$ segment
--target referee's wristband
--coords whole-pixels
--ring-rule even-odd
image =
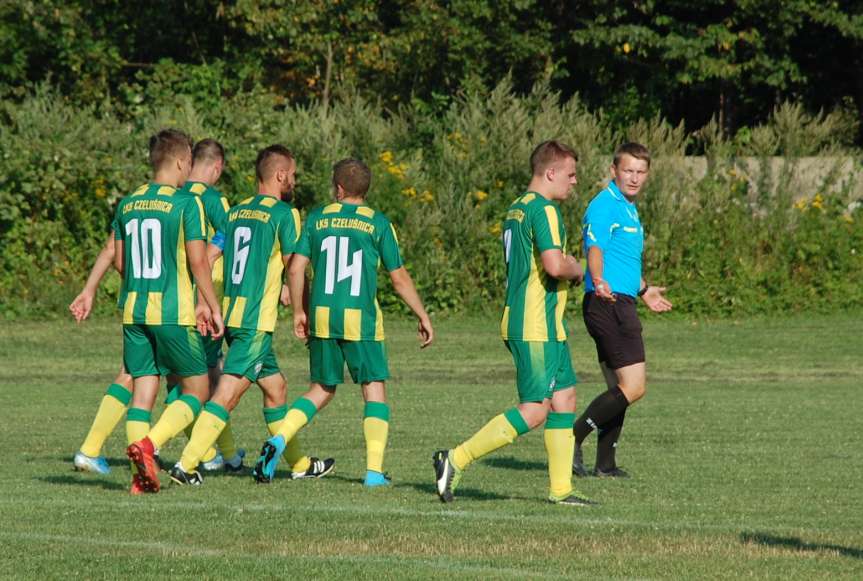
[[[638,297],[642,297],[647,291],[649,287],[649,286],[647,283],[645,286],[638,291],[637,295]]]

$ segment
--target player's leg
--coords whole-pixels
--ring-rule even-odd
[[[336,386],[344,381],[344,356],[336,340],[311,337],[309,343],[310,371],[311,384],[308,391],[294,401],[289,407],[284,419],[273,436],[265,442],[253,472],[255,479],[261,483],[271,482],[280,457],[284,453],[287,443],[294,439],[298,431],[310,422],[319,410],[323,409],[334,397]]]
[[[251,384],[250,378],[230,373],[224,373],[221,377],[215,393],[211,399],[204,404],[203,410],[195,423],[190,440],[183,450],[180,460],[171,471],[172,480],[180,484],[201,484],[201,479],[197,469],[202,457],[214,444],[230,419],[230,414]]]
[[[363,431],[366,444],[367,471],[363,484],[368,487],[387,486],[390,482],[383,472],[383,462],[388,436],[390,410],[386,400],[385,381],[390,377],[384,341],[337,341],[338,345],[341,349],[353,382],[361,384],[364,403]]]
[[[566,341],[548,343],[546,348],[547,364],[552,367],[553,387],[551,401],[551,409],[546,420],[544,434],[544,441],[548,457],[549,483],[549,501],[553,503],[572,506],[582,506],[593,504],[585,495],[572,487],[572,461],[575,445],[575,440],[572,428],[575,420],[577,379],[572,365],[569,347]]]
[[[119,374],[108,388],[102,399],[89,431],[82,444],[75,456],[73,462],[76,470],[93,472],[101,474],[108,474],[110,469],[105,458],[102,454],[102,446],[124,416],[132,396],[132,378],[121,365]]]
[[[443,502],[450,502],[465,469],[476,460],[502,447],[512,443],[519,436],[524,434],[545,421],[550,407],[551,388],[549,375],[546,370],[544,342],[505,341],[512,355],[516,368],[517,385],[520,403],[517,407],[508,410],[492,419],[469,439],[451,450],[435,452],[434,458],[438,495]]]
[[[211,471],[224,468],[229,471],[236,471],[241,469],[245,451],[237,448],[231,421],[229,419],[216,441],[217,451],[215,447],[208,451],[202,458],[202,465],[204,469]],[[203,338],[207,362],[210,388],[210,396],[214,395],[219,383],[222,372],[222,339],[215,340],[208,336]]]

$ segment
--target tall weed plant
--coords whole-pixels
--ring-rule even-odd
[[[107,234],[115,201],[148,179],[146,140],[157,129],[169,126],[187,129],[195,138],[214,137],[227,145],[228,161],[220,187],[234,204],[255,193],[254,160],[258,149],[277,141],[288,145],[298,157],[298,177],[294,203],[304,211],[331,199],[330,169],[336,160],[350,155],[367,161],[374,173],[369,203],[386,213],[397,226],[405,259],[429,308],[434,311],[499,310],[505,286],[500,238],[501,216],[530,181],[529,154],[537,142],[558,137],[579,151],[578,182],[572,198],[562,206],[570,251],[581,255],[581,217],[591,197],[608,183],[612,151],[623,140],[639,140],[653,151],[652,174],[638,204],[646,232],[645,278],[666,284],[677,311],[694,317],[854,308],[863,304],[863,214],[856,181],[862,173],[858,152],[848,150],[841,132],[854,131],[853,122],[836,114],[809,115],[797,104],[780,105],[768,122],[726,140],[714,122],[692,134],[659,118],[643,119],[620,133],[600,113],[589,112],[577,97],[565,101],[543,84],[526,95],[515,95],[508,80],[495,87],[465,93],[436,115],[417,103],[392,111],[347,92],[326,106],[282,107],[273,95],[256,90],[223,98],[218,108],[185,95],[164,95],[131,115],[108,104],[77,110],[45,85],[23,102],[2,104],[0,115],[0,312],[4,316],[59,316],[84,282],[88,270]],[[830,166],[816,186],[801,178],[800,159],[819,155]],[[696,143],[706,152],[707,172],[696,178],[684,155]],[[100,312],[111,312],[120,282],[111,274],[97,305]],[[403,308],[386,283],[380,302],[390,308]],[[857,160],[849,172],[848,157]]]

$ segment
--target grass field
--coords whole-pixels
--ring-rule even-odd
[[[337,457],[336,473],[322,480],[292,482],[283,477],[270,486],[255,485],[249,476],[206,475],[201,489],[166,487],[161,494],[130,498],[122,425],[105,445],[113,470],[106,478],[72,472],[71,457],[84,436],[103,391],[116,372],[120,355],[119,324],[98,320],[78,327],[68,322],[6,323],[0,341],[0,438],[3,447],[0,543],[0,576],[7,578],[235,577],[282,578],[297,574],[325,577],[424,578],[443,575],[473,578],[576,578],[863,577],[863,397],[863,349],[860,337],[863,315],[844,315],[697,323],[651,317],[645,321],[650,377],[647,397],[628,414],[618,459],[635,477],[628,481],[581,480],[575,484],[602,504],[589,510],[546,505],[547,477],[541,431],[528,435],[469,469],[455,503],[443,506],[434,494],[431,452],[457,443],[514,402],[513,367],[491,320],[458,318],[437,322],[438,342],[424,353],[417,350],[411,321],[388,320],[392,419],[386,466],[394,480],[391,489],[363,490],[364,454],[359,390],[349,385],[301,436],[309,453]],[[580,378],[579,410],[601,389],[592,346],[576,320],[571,344]],[[233,416],[239,443],[254,456],[264,438],[260,396],[252,390]],[[305,352],[282,325],[276,336],[277,351],[289,382],[289,400],[298,394],[305,383]],[[186,438],[182,436],[163,450],[165,458],[176,459]],[[594,437],[585,454],[592,464]]]

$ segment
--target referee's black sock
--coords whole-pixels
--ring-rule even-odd
[[[615,386],[597,396],[575,422],[573,429],[577,445],[581,445],[584,440],[593,430],[604,426],[628,407],[629,403],[619,386]]]
[[[617,442],[621,434],[626,412],[626,407],[624,410],[599,429],[598,434],[597,454],[595,468],[598,470],[606,472],[613,470],[616,466],[616,461],[615,457]]]

